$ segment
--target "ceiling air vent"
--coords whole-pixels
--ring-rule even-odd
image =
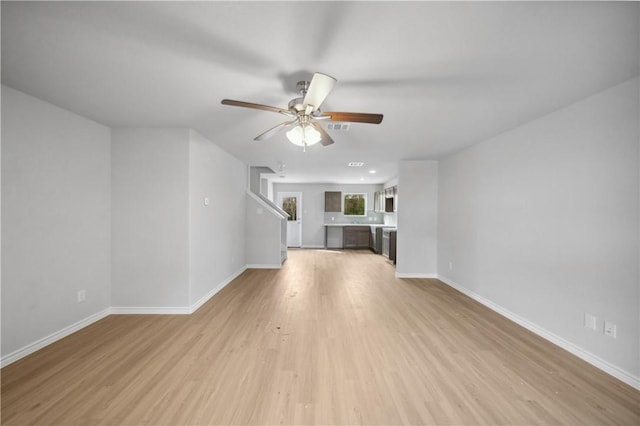
[[[327,129],[329,130],[342,131],[348,131],[350,127],[350,123],[328,123],[327,125]]]

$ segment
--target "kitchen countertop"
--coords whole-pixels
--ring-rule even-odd
[[[324,226],[329,227],[339,227],[352,226],[381,227],[394,227],[394,226],[376,223],[325,223]]]

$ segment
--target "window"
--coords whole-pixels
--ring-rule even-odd
[[[287,197],[282,199],[282,207],[285,212],[289,214],[289,216],[288,220],[291,221],[296,221],[297,219],[297,201],[296,197]]]
[[[344,216],[366,216],[366,204],[367,194],[344,194],[343,211]]]

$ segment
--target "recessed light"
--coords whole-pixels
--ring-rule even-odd
[[[370,174],[375,174],[376,172],[376,170],[372,170],[374,169],[370,170],[369,171]]]
[[[362,162],[349,162],[348,165],[350,167],[361,167],[365,164]]]

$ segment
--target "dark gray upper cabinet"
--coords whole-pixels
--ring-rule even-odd
[[[397,185],[392,187],[386,188],[382,191],[383,198],[382,207],[382,211],[387,212],[397,212],[397,205],[398,189]]]
[[[393,212],[395,211],[394,206],[394,198],[392,197],[388,198],[385,198],[385,212]]]
[[[324,212],[342,212],[342,193],[339,191],[325,191],[325,207]]]

